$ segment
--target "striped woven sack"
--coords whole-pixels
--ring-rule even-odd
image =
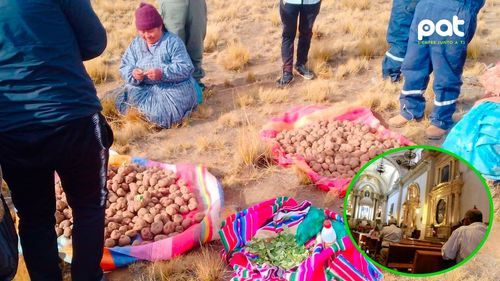
[[[101,264],[102,270],[111,270],[128,265],[137,261],[149,261],[168,260],[176,256],[180,255],[201,244],[218,239],[218,232],[220,224],[220,211],[223,206],[223,194],[221,186],[217,179],[211,174],[207,170],[204,166],[191,164],[172,165],[148,160],[142,158],[117,155],[110,155],[109,166],[118,166],[123,164],[134,163],[144,167],[158,166],[175,172],[181,179],[185,180],[189,187],[198,197],[199,206],[197,211],[206,213],[205,218],[199,223],[193,225],[183,232],[175,236],[145,245],[105,248]],[[72,254],[71,240],[60,236],[58,242],[60,256],[67,262],[71,262]],[[189,213],[188,217],[194,215],[194,213]]]
[[[285,226],[292,227],[304,219],[311,204],[307,200],[299,205],[293,198],[279,197],[258,204],[230,216],[223,222],[219,234],[224,247],[223,257],[233,269],[232,281],[249,281],[253,280],[266,281],[322,281],[333,280],[370,281],[381,280],[383,276],[379,269],[366,259],[355,247],[348,236],[338,237],[337,242],[333,246],[325,248],[313,238],[305,246],[312,246],[313,250],[311,255],[299,265],[289,270],[269,265],[257,265],[252,262],[256,257],[244,248],[259,230],[269,231],[274,230],[279,233]],[[329,210],[324,210],[326,216],[335,221],[343,224],[342,216]],[[276,221],[281,217],[276,214],[287,214],[286,221]]]

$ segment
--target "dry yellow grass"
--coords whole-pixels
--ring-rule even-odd
[[[369,65],[368,60],[365,58],[350,58],[346,63],[339,66],[338,67],[335,72],[335,78],[340,80],[352,75],[360,74],[361,73],[368,69]]]
[[[169,261],[156,262],[148,264],[149,263],[138,263],[131,265],[129,269],[134,277],[134,280],[143,281],[187,281],[191,280],[208,281],[218,281],[222,279],[227,269],[223,261],[220,257],[219,253],[209,246],[204,246],[201,250],[189,253],[185,255],[179,256]]]
[[[312,81],[304,86],[301,90],[302,96],[306,101],[310,101],[315,103],[319,103],[326,102],[331,96],[335,95],[335,93],[338,89],[333,81],[327,80],[323,80],[319,79],[319,80]]]
[[[354,0],[356,1],[348,0],[343,0],[339,2],[343,5],[341,6],[343,6],[350,9],[366,10],[370,8],[372,1],[368,0]]]
[[[246,76],[246,82],[251,83],[255,82],[256,80],[255,74],[251,71],[249,71]]]
[[[288,89],[284,89],[268,88],[261,87],[260,89],[259,87],[258,95],[261,102],[268,104],[282,103],[287,101],[289,96],[289,91]]]
[[[229,43],[227,47],[221,53],[219,57],[219,63],[227,70],[237,71],[243,69],[245,65],[247,65],[250,59],[250,53],[248,50],[241,42],[237,41],[238,42],[233,42]]]
[[[220,27],[217,25],[208,25],[207,27],[207,31],[206,36],[204,42],[204,51],[208,53],[210,53],[216,51],[220,40]]]
[[[372,110],[380,113],[393,111],[399,108],[399,103],[400,85],[392,83],[386,80],[381,82],[374,85],[364,92],[362,93],[360,98],[357,102],[358,104],[369,108]]]
[[[243,108],[244,107],[249,106],[255,104],[256,101],[254,97],[255,94],[251,92],[246,92],[244,93],[238,93],[237,95],[236,102],[238,106]]]
[[[206,119],[212,116],[213,112],[214,112],[213,108],[205,104],[199,104],[196,109],[191,115],[191,119],[196,120],[201,120]]]
[[[309,54],[309,60],[308,64],[318,77],[325,79],[331,78],[333,75],[333,71],[329,64],[335,57],[341,54],[343,46],[339,43],[334,41],[329,41],[321,45],[314,41]]]
[[[357,56],[358,55],[364,57],[368,59],[373,58],[384,55],[384,54],[388,48],[388,45],[384,37],[378,36],[380,37],[372,37],[359,40],[356,44],[356,49],[358,52]]]
[[[242,117],[240,115],[237,111],[231,111],[220,116],[217,122],[219,127],[222,128],[232,128],[237,127],[242,125],[243,123]]]
[[[278,9],[274,9],[269,13],[268,13],[267,17],[273,27],[277,27],[281,26],[281,19],[278,11],[279,11]]]
[[[239,165],[259,167],[265,167],[270,166],[271,152],[268,146],[260,139],[258,131],[255,127],[251,126],[245,126],[237,131],[235,153],[236,151],[236,162]]]
[[[110,75],[109,70],[109,68],[105,59],[102,56],[95,59],[88,61],[84,62],[84,66],[85,66],[87,72],[95,84],[99,84],[108,80],[108,76]]]
[[[487,54],[487,49],[485,40],[479,36],[475,36],[471,42],[469,44],[467,48],[467,58],[470,59],[476,60],[483,56]]]
[[[227,22],[233,20],[237,18],[241,9],[241,8],[238,4],[234,4],[229,2],[229,5],[224,6],[219,9],[214,10],[212,18],[217,22]]]
[[[483,63],[479,62],[475,62],[470,66],[466,66],[464,69],[463,76],[479,77],[480,76],[485,72],[487,66]]]

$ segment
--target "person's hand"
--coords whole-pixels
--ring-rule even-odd
[[[150,69],[145,73],[149,79],[154,81],[162,79],[163,73],[161,69]]]
[[[143,71],[142,70],[142,69],[137,68],[133,70],[132,74],[133,78],[139,81],[142,81],[144,79],[144,75],[145,75]]]

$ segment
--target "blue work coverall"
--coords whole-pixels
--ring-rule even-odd
[[[444,130],[451,128],[453,124],[452,116],[456,108],[456,102],[460,93],[462,82],[461,78],[467,54],[467,47],[475,32],[478,12],[484,4],[484,0],[444,0],[440,1],[428,0],[422,0],[416,5],[415,15],[411,26],[407,52],[401,69],[405,79],[400,98],[400,114],[408,120],[415,119],[420,119],[424,116],[425,104],[425,99],[423,95],[427,87],[430,74],[434,71],[434,81],[433,88],[435,95],[432,112],[429,118],[432,124]],[[464,22],[454,27],[448,26],[453,30],[448,30],[446,25],[438,23],[446,20],[453,24],[454,18]],[[436,30],[431,34],[423,31],[434,28]],[[422,24],[422,21],[432,22],[434,24]],[[438,33],[437,29],[441,30],[441,34]],[[445,34],[451,32],[451,36]]]

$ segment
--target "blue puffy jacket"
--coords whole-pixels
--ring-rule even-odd
[[[106,35],[105,30],[93,10],[89,0],[0,0],[0,133],[17,129],[25,130],[42,126],[60,125],[71,120],[92,115],[101,109],[95,88],[81,61],[94,58],[101,54],[106,46]]]

